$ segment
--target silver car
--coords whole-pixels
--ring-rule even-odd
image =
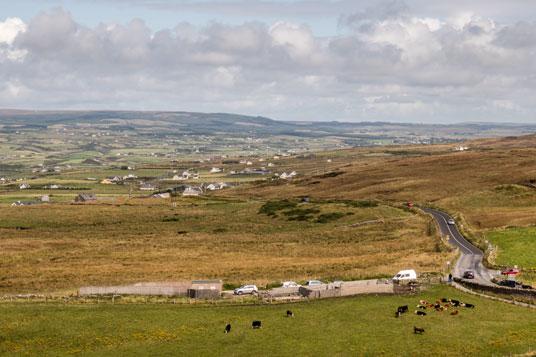
[[[235,289],[234,292],[235,295],[251,294],[255,294],[258,293],[258,289],[257,289],[256,285],[244,285],[240,287]]]

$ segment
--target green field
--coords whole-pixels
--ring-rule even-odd
[[[511,229],[500,231],[491,232],[486,235],[491,244],[499,246],[496,262],[497,264],[513,266],[514,264],[524,268],[536,268],[536,256],[534,253],[536,250],[536,227],[526,227],[528,228]]]
[[[0,303],[0,354],[8,356],[77,354],[95,356],[120,356],[143,355],[173,356],[180,355],[205,356],[308,356],[376,356],[380,355],[399,356],[477,356],[506,355],[510,353],[523,353],[536,348],[535,311],[464,294],[445,286],[432,286],[428,291],[416,296],[372,296],[308,302],[288,305],[196,307],[174,305],[94,304],[77,305],[34,303]],[[420,299],[433,301],[443,297],[474,303],[475,309],[459,308],[458,316],[451,316],[448,311],[439,312],[428,309],[428,316],[420,317],[412,313]],[[395,319],[396,306],[408,304],[411,311]],[[250,329],[252,320],[261,320],[263,328],[259,330]],[[424,334],[414,334],[413,326],[425,328]],[[227,322],[233,326],[229,334],[222,333]],[[285,318],[286,309],[292,309],[295,318]]]

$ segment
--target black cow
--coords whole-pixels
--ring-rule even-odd
[[[465,303],[464,306],[468,308],[473,308],[473,310],[475,306],[474,305],[469,303]]]
[[[252,323],[252,327],[250,328],[255,329],[260,329],[261,327],[261,321],[253,321]]]
[[[444,303],[450,301],[448,299],[444,298],[442,298],[441,301],[442,302]]]
[[[428,315],[425,313],[427,312],[421,311],[416,310],[415,313],[420,316],[424,316]]]
[[[418,305],[417,307],[420,309],[424,310],[428,308],[426,306]]]
[[[415,334],[418,333],[422,334],[425,330],[423,329],[425,328],[414,326],[414,332]]]
[[[403,305],[405,306],[399,306],[398,308],[398,312],[403,313],[407,312],[408,310],[408,305]]]
[[[231,329],[231,324],[227,324],[225,328],[224,333],[229,333]]]
[[[451,299],[450,301],[453,305],[454,307],[458,307],[460,306],[460,302],[457,300]]]
[[[288,317],[293,317],[293,312],[291,310],[287,310],[286,315]]]

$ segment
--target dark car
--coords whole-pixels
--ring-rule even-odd
[[[465,271],[463,274],[463,278],[468,279],[474,279],[474,275],[473,271]]]
[[[504,280],[500,282],[499,281],[499,286],[504,286],[508,287],[515,288],[518,286],[522,286],[523,285],[522,282],[513,280]]]

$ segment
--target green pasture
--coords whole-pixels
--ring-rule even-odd
[[[515,265],[526,268],[536,268],[536,227],[526,227],[528,228],[511,229],[499,231],[491,232],[487,234],[487,238],[493,246],[497,245],[499,248],[497,255],[496,264],[512,266]]]
[[[422,294],[411,296],[370,296],[289,304],[285,305],[196,307],[168,304],[113,304],[0,303],[0,354],[7,356],[32,355],[58,355],[73,354],[93,356],[121,356],[144,355],[173,356],[180,355],[203,356],[211,355],[226,356],[380,356],[486,356],[525,353],[536,348],[535,311],[464,294],[444,286],[433,286]],[[453,316],[447,311],[439,312],[428,309],[428,316],[421,317],[412,313],[420,299],[431,301],[445,297],[473,303],[476,309],[458,308],[460,314]],[[408,305],[410,312],[395,319],[395,312],[400,305]],[[262,329],[250,329],[253,320],[262,321]],[[424,327],[424,334],[414,334],[414,326]],[[287,308],[293,311],[294,318],[285,318]],[[232,328],[229,334],[222,333],[229,322]]]

